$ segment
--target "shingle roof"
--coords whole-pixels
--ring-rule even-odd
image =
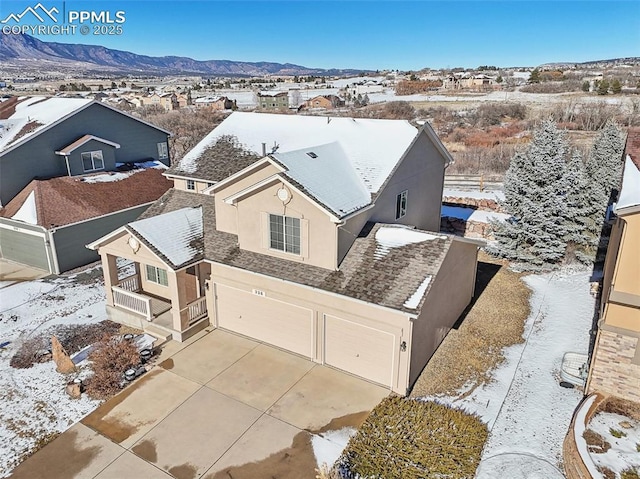
[[[206,148],[195,162],[195,168],[189,171],[183,170],[181,161],[173,165],[166,171],[166,175],[187,176],[212,182],[218,182],[228,177],[254,163],[260,159],[260,156],[251,151],[247,150],[232,136],[223,136],[216,139],[216,141]]]
[[[628,129],[627,138],[625,149],[625,156],[629,155],[636,167],[640,170],[640,127],[636,127]]]
[[[393,120],[338,118],[239,112],[234,112],[182,158],[176,168],[185,173],[201,171],[202,165],[200,159],[207,148],[216,143],[217,139],[223,136],[234,136],[243,147],[261,156],[264,142],[268,153],[283,153],[335,142],[339,143],[352,167],[370,193],[377,193],[394,169],[418,134],[418,130],[403,120]]]
[[[144,213],[140,218],[152,218],[168,212],[201,206],[204,232],[203,257],[208,260],[238,268],[335,293],[409,313],[417,314],[424,303],[424,293],[428,292],[430,285],[429,277],[435,278],[453,240],[451,236],[379,224],[368,224],[357,238],[341,264],[339,271],[335,271],[239,249],[237,235],[216,231],[214,200],[212,196],[171,189]],[[423,294],[420,299],[416,299],[421,290]]]
[[[37,224],[47,228],[63,226],[155,201],[172,186],[172,182],[162,176],[162,169],[146,168],[117,181],[101,182],[82,181],[86,178],[94,179],[99,176],[111,175],[108,173],[100,173],[95,175],[63,177],[32,181],[0,211],[0,216],[10,218],[16,214],[33,193],[37,215]],[[113,172],[114,175],[122,174]]]
[[[340,218],[345,216],[371,203],[371,196],[345,154],[339,143],[335,142],[329,144],[312,147],[285,153],[278,153],[271,155],[275,160],[287,169],[283,174],[296,182],[308,193]]]
[[[127,225],[127,229],[133,229],[141,239],[175,269],[191,262],[196,259],[201,259],[203,254],[203,216],[201,207],[189,207],[175,210],[159,216],[138,220]]]

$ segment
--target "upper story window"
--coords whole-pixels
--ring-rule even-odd
[[[406,190],[397,195],[396,202],[396,214],[395,216],[396,220],[401,218],[405,216],[407,211],[407,202],[408,190]]]
[[[158,154],[158,156],[160,160],[164,159],[168,159],[168,147],[166,142],[161,142],[157,144]]]
[[[270,248],[289,253],[300,255],[301,251],[300,247],[301,241],[301,236],[300,219],[286,216],[269,214],[269,228]]]
[[[168,286],[168,282],[167,271],[164,269],[160,268],[150,265],[146,265],[146,277],[148,281],[164,286]]]
[[[83,164],[83,168],[85,172],[100,170],[104,169],[103,155],[101,150],[96,150],[98,151],[82,152],[81,156]]]
[[[195,181],[193,180],[186,180],[186,186],[187,190],[195,190]]]

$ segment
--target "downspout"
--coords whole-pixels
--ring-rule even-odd
[[[53,230],[46,230],[50,247],[55,270],[54,273],[58,275],[61,273],[58,261],[57,254],[54,237],[55,229]]]

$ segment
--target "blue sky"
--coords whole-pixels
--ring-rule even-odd
[[[414,70],[426,67],[531,66],[546,62],[565,61],[577,62],[640,55],[640,1],[499,1],[349,1],[293,1],[283,2],[145,0],[125,1],[39,0],[47,10],[54,6],[61,11],[109,11],[113,17],[116,11],[126,12],[120,35],[69,35],[33,35],[44,41],[96,44],[153,56],[178,55],[202,60],[217,59],[288,62],[310,67]],[[27,7],[36,5],[38,1],[0,0],[0,21],[12,13],[20,13]]]

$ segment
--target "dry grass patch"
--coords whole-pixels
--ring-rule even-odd
[[[473,478],[488,434],[487,426],[476,416],[437,403],[408,399],[395,396],[385,398],[371,413],[357,433],[351,438],[336,467],[347,478],[393,479],[421,479],[426,477],[456,479]]]
[[[410,395],[416,397],[446,394],[452,395],[465,386],[469,387],[468,394],[476,387],[489,381],[490,371],[502,363],[504,359],[502,348],[523,342],[524,324],[530,312],[529,298],[531,291],[522,280],[522,274],[509,271],[505,262],[493,258],[481,252],[479,259],[476,283],[476,299],[471,305],[458,328],[450,331],[417,380]]]

